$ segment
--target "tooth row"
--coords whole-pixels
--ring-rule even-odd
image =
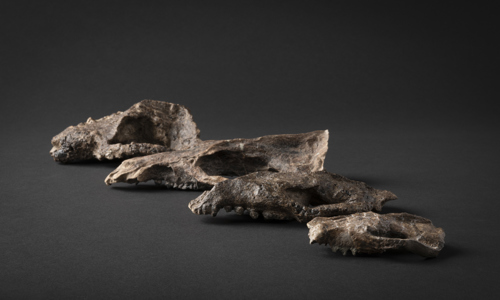
[[[352,248],[335,246],[331,246],[332,252],[341,252],[344,256],[348,254],[349,251],[351,251],[352,255],[355,256],[358,252],[356,248]],[[322,243],[315,240],[311,240],[310,243],[312,244],[317,243],[320,245],[322,245]],[[325,243],[325,245],[328,245],[328,243]]]
[[[266,211],[260,211],[260,212],[255,209],[251,208],[249,209],[242,206],[234,206],[236,207],[228,206],[224,206],[224,210],[227,212],[231,212],[233,210],[239,215],[249,214],[253,219],[257,219],[261,214],[266,219],[276,219],[281,220],[292,219],[286,214],[281,212],[271,211],[270,210]],[[214,205],[204,204],[199,208],[195,210],[196,213],[201,214],[211,214],[212,216],[216,216],[218,212],[221,208]]]
[[[195,209],[194,208],[194,213],[199,214],[197,215],[206,214],[210,214],[215,217],[220,209],[216,205],[212,206],[208,204],[203,204],[202,206]]]
[[[163,180],[154,180],[155,185],[162,186],[164,186],[168,188],[181,189],[185,190],[186,189],[198,190],[198,182],[183,183],[179,183],[181,184],[167,182]]]
[[[344,256],[347,255],[348,251],[351,251],[352,255],[354,255],[355,256],[357,252],[357,249],[353,248],[342,247],[332,246],[332,251],[335,252],[340,251]]]
[[[355,248],[341,247],[333,245],[331,246],[332,252],[341,252],[344,256],[347,255],[348,251],[351,251],[352,255],[354,255],[355,256],[358,252],[359,251]],[[310,244],[319,243],[317,244],[322,245],[323,243],[322,241],[318,241],[314,239],[310,239]],[[329,245],[328,241],[323,244],[325,245]]]
[[[292,208],[295,214],[299,220],[303,220],[308,218],[310,216],[309,212],[314,213],[313,211],[309,211],[308,209],[309,208],[298,203],[294,203],[293,205],[292,203]]]

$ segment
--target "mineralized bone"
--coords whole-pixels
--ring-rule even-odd
[[[94,159],[103,160],[120,159],[157,153],[172,150],[178,150],[192,147],[199,142],[199,131],[188,109],[181,105],[166,102],[151,100],[143,100],[124,112],[118,112],[97,120],[90,118],[84,123],[69,127],[52,139],[53,148],[50,152],[55,161],[66,163]]]
[[[118,182],[136,183],[154,180],[158,184],[164,184],[170,187],[184,189],[208,189],[232,176],[241,176],[252,172],[263,171],[285,172],[304,171],[308,172],[322,170],[328,143],[328,130],[299,134],[272,135],[253,139],[237,139],[217,141],[203,141],[194,148],[189,150],[165,152],[144,157],[139,157],[126,160],[106,178],[105,182],[109,185]]]
[[[222,207],[227,211],[235,210],[239,214],[243,214],[246,210],[255,219],[261,214],[267,219],[294,219],[300,222],[307,222],[316,217],[336,216],[374,210],[380,211],[385,202],[398,198],[389,191],[375,189],[362,182],[351,180],[342,176],[323,171],[316,172],[302,172],[284,173],[262,172],[255,173],[219,183],[211,190],[204,193],[189,203],[189,207],[195,214],[211,214],[215,216]]]
[[[442,228],[436,228],[431,221],[425,218],[406,213],[394,213],[381,215],[373,212],[367,212],[344,216],[340,216],[328,218],[322,217],[316,218],[308,223],[310,243],[329,244],[334,252],[340,250],[344,255],[350,250],[353,254],[360,253],[372,254],[381,253],[389,250],[400,251],[408,251],[426,257],[436,257],[444,245],[444,240],[445,234]]]

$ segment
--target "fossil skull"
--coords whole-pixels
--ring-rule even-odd
[[[189,203],[189,207],[195,214],[210,214],[214,217],[222,207],[228,212],[232,210],[239,214],[248,211],[251,217],[256,218],[261,214],[265,219],[294,219],[300,222],[307,222],[315,217],[324,216],[334,216],[374,210],[379,212],[386,201],[397,199],[395,195],[388,191],[375,189],[362,182],[351,180],[339,175],[323,171],[316,172],[289,172],[285,173],[259,172],[219,183]]]
[[[323,217],[319,217],[314,219],[308,223],[310,243],[329,244],[334,252],[340,250],[344,255],[350,250],[353,254],[360,253],[372,254],[381,253],[390,250],[402,250],[411,252],[426,257],[436,257],[444,245],[444,240],[445,234],[443,230],[434,226],[430,220],[422,217],[406,213],[401,213],[379,214],[371,212],[365,212],[346,216],[339,216],[327,218]]]
[[[97,120],[90,118],[85,122],[67,128],[52,139],[53,147],[50,152],[55,161],[66,163],[94,159],[103,160],[120,159],[157,153],[172,150],[177,150],[189,148],[199,143],[199,131],[188,109],[181,105],[166,102],[151,100],[143,100],[124,112],[118,112]]]
[[[322,170],[324,161],[328,146],[328,130],[299,134],[292,134],[274,135],[251,139],[214,140],[201,142],[195,147],[188,150],[164,152],[157,154],[125,160],[118,168],[108,175],[105,181],[108,185],[119,182],[135,183],[153,180],[158,184],[162,184],[170,187],[184,189],[208,189],[218,183],[226,180],[230,177],[239,176],[259,171],[289,172],[300,171],[313,171]]]

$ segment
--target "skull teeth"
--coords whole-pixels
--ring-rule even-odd
[[[159,179],[161,180],[154,180],[154,184],[158,186],[164,186],[167,188],[173,189],[177,189],[188,190],[186,189],[198,190],[198,186],[197,182],[193,182],[183,183],[179,184],[174,182],[170,182],[163,180]],[[136,185],[140,183],[138,182],[136,182]]]
[[[251,209],[253,210],[250,210],[250,215],[253,219],[257,219],[259,217],[259,213],[255,210]]]
[[[239,215],[243,215],[245,209],[243,207],[239,206],[235,207],[235,212]]]
[[[211,214],[214,218],[215,217],[220,209],[221,208],[219,208],[214,205],[214,206],[211,207]]]
[[[352,248],[335,246],[331,246],[332,252],[339,252],[343,254],[345,256],[347,255],[349,251],[351,252],[353,256],[357,256],[355,255],[359,252],[358,251],[356,248]],[[310,244],[312,244],[317,241],[314,241]],[[319,246],[320,245],[323,243],[319,242]],[[325,243],[325,245],[328,245],[328,243]]]
[[[252,208],[246,208],[242,206],[233,206],[229,205],[223,206],[211,205],[208,203],[203,204],[198,207],[193,209],[193,213],[201,215],[202,214],[210,214],[215,217],[222,207],[228,213],[234,210],[236,214],[241,215],[248,215],[254,219],[258,219],[262,215],[264,219],[290,220],[292,218],[285,213],[277,211],[266,210],[262,211]]]

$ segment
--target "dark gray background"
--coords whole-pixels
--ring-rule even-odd
[[[496,298],[500,295],[498,254],[500,229],[498,220],[499,110],[494,104],[494,84],[498,85],[495,15],[489,5],[459,5],[456,1],[428,4],[404,1],[330,4],[322,1],[280,2],[147,2],[1,1],[1,57],[0,288],[0,298],[90,299],[157,298],[182,299],[206,298],[223,299],[354,299]],[[400,199],[387,204],[384,213],[405,211],[427,217],[446,231],[446,245],[437,259],[424,259],[416,255],[342,256],[322,246],[308,244],[307,227],[301,223],[256,220],[222,212],[216,218],[193,215],[186,205],[201,192],[168,190],[148,184],[105,186],[103,180],[118,162],[60,165],[50,158],[50,139],[68,126],[125,109],[144,98],[180,103],[191,109],[203,139],[223,139],[330,129],[330,140],[325,169],[395,192]]]

